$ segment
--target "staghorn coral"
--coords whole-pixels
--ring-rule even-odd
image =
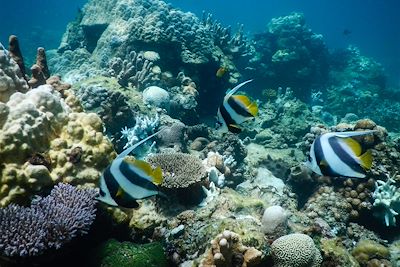
[[[210,267],[214,266],[219,267],[248,267],[255,266],[261,262],[262,252],[257,250],[253,247],[249,247],[245,246],[241,243],[240,236],[232,231],[226,230],[221,234],[217,235],[215,239],[210,242],[211,248],[205,253],[204,257],[199,266],[202,267]]]
[[[0,189],[0,206],[4,206],[12,202],[24,202],[33,194],[59,181],[71,182],[82,185],[87,184],[93,186],[97,184],[100,173],[109,163],[114,154],[112,144],[104,137],[102,123],[99,117],[93,113],[89,114],[73,112],[67,102],[75,103],[71,94],[64,100],[59,93],[49,85],[43,85],[24,94],[20,93],[14,93],[6,104],[0,103],[0,110],[2,110],[0,117],[0,157],[2,158],[0,170],[0,175],[2,182]],[[29,160],[36,153],[42,153],[51,163],[49,168],[44,165],[32,165]],[[68,160],[71,151],[78,146],[82,149],[79,165]]]
[[[295,233],[283,236],[277,239],[272,243],[271,248],[271,253],[274,263],[274,267],[317,267],[321,266],[322,259],[321,254],[317,247],[315,245],[313,240],[309,236],[302,234]]]
[[[79,189],[70,185],[60,183],[53,188],[48,197],[36,197],[32,202],[31,207],[23,207],[13,204],[10,205],[5,208],[0,209],[0,253],[9,257],[27,257],[36,256],[44,253],[50,249],[59,249],[66,243],[70,242],[74,237],[86,234],[95,218],[96,207],[95,206],[96,202],[95,197],[97,193],[94,189]]]

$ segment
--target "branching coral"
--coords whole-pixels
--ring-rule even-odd
[[[372,206],[376,209],[374,214],[378,217],[384,220],[386,226],[396,226],[396,217],[400,211],[400,189],[393,185],[394,181],[392,177],[388,177],[386,182],[379,180],[376,181],[376,188],[373,194],[374,201]]]
[[[97,193],[95,189],[78,189],[70,185],[61,183],[54,187],[49,196],[44,198],[38,197],[33,200],[30,207],[23,207],[13,204],[10,205],[5,208],[0,209],[0,252],[4,255],[10,257],[16,256],[23,257],[36,256],[44,253],[49,249],[58,249],[76,237],[87,233],[95,218],[96,207],[95,206],[96,202],[95,197]]]
[[[128,86],[128,84],[131,84],[137,88],[137,89],[142,90],[147,87],[145,86],[154,85],[153,79],[159,80],[152,71],[153,63],[152,59],[154,60],[158,58],[154,57],[149,57],[145,58],[143,53],[136,53],[135,51],[131,51],[125,60],[120,59],[122,58],[113,58],[109,63],[111,75],[117,77],[119,83],[124,86]]]
[[[140,116],[136,117],[136,123],[134,127],[130,128],[125,127],[121,132],[123,138],[127,139],[127,144],[123,147],[126,148],[133,145],[139,141],[145,138],[151,134],[155,132],[155,130],[159,125],[159,118],[157,114],[156,116],[152,118],[147,116]]]

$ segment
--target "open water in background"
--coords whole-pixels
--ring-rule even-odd
[[[383,64],[389,77],[389,83],[400,87],[400,0],[245,0],[167,0],[174,5],[186,11],[190,11],[201,17],[203,10],[212,13],[222,24],[235,26],[239,23],[244,24],[246,32],[253,33],[264,31],[271,18],[288,14],[295,11],[304,13],[308,25],[314,32],[323,34],[326,44],[330,49],[345,47],[352,44],[360,48],[362,54],[373,58]],[[6,45],[9,34],[16,34],[19,38],[27,62],[32,62],[37,46],[43,46],[47,49],[57,48],[68,23],[76,17],[78,10],[87,2],[83,0],[28,0],[12,1],[0,0],[1,5],[0,12],[0,41]],[[348,35],[343,34],[344,29],[350,31]]]

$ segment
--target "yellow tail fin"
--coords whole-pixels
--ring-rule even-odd
[[[360,163],[363,168],[368,170],[369,169],[370,169],[372,165],[372,161],[373,159],[371,150],[369,150],[367,151],[359,157],[361,163]]]

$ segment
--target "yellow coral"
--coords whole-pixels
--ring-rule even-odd
[[[102,120],[94,113],[73,112],[72,110],[80,110],[71,92],[67,92],[69,102],[76,106],[71,108],[56,90],[49,85],[45,85],[32,90],[25,94],[17,93],[11,96],[9,101],[4,104],[0,103],[0,156],[1,160],[0,167],[0,206],[5,206],[12,202],[24,202],[33,194],[60,181],[87,186],[96,186],[101,173],[116,155],[110,142],[103,134]],[[49,160],[48,165],[34,165],[30,163],[30,158],[36,153],[44,154]]]

